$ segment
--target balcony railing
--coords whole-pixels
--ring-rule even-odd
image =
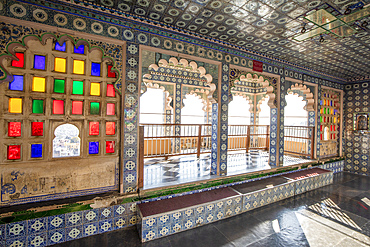
[[[261,149],[268,150],[269,144],[269,125],[228,125],[228,151],[244,150],[247,152],[251,149]]]
[[[284,153],[288,153],[290,154],[308,157],[312,159],[314,158],[314,142],[315,144],[314,135],[314,127],[300,126],[284,126]]]

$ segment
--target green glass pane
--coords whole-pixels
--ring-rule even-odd
[[[38,114],[42,114],[43,112],[43,100],[33,100],[32,111],[33,113]]]
[[[73,83],[72,94],[83,95],[83,82],[81,81],[73,81]]]
[[[320,123],[322,123],[322,116],[320,116]]]
[[[65,81],[61,79],[55,79],[54,82],[54,92],[57,93],[65,93]]]
[[[97,102],[91,102],[90,105],[90,114],[93,115],[98,115],[99,113],[100,104]]]

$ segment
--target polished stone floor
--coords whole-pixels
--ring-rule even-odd
[[[346,173],[334,174],[334,184],[301,195],[294,198],[290,198],[258,209],[207,225],[146,243],[141,245],[136,229],[132,227],[103,234],[97,235],[58,245],[60,247],[94,247],[149,246],[172,247],[208,247],[229,246],[270,247],[279,246],[283,247],[322,246],[355,247],[370,246],[370,177]]]
[[[200,159],[197,159],[195,155],[173,157],[166,160],[164,158],[146,159],[144,162],[144,190],[149,189],[197,181],[218,177],[214,175],[210,175],[210,171],[211,163],[210,154],[205,155],[201,155]],[[271,169],[271,167],[268,163],[268,152],[257,152],[256,159],[252,159],[249,154],[237,152],[234,152],[228,155],[228,160],[227,175],[234,175],[257,171]],[[295,157],[284,155],[284,166],[287,166],[300,163],[308,162],[311,160]]]

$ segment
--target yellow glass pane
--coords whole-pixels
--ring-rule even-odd
[[[76,74],[84,74],[84,70],[85,62],[81,60],[74,60],[73,63],[73,73]]]
[[[56,56],[55,61],[55,66],[54,70],[57,72],[66,72],[66,59],[64,58],[57,58]]]
[[[91,83],[90,94],[91,95],[96,96],[100,96],[100,83]]]
[[[22,113],[22,99],[20,98],[10,98],[9,101],[9,113]]]
[[[39,77],[33,77],[32,87],[32,91],[37,92],[45,92],[45,78]]]

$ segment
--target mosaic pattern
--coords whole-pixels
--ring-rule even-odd
[[[369,161],[370,134],[369,131],[354,131],[354,118],[357,112],[369,112],[369,100],[370,92],[369,82],[345,86],[344,107],[344,141],[343,148],[346,159],[345,170],[353,173],[370,176]]]

